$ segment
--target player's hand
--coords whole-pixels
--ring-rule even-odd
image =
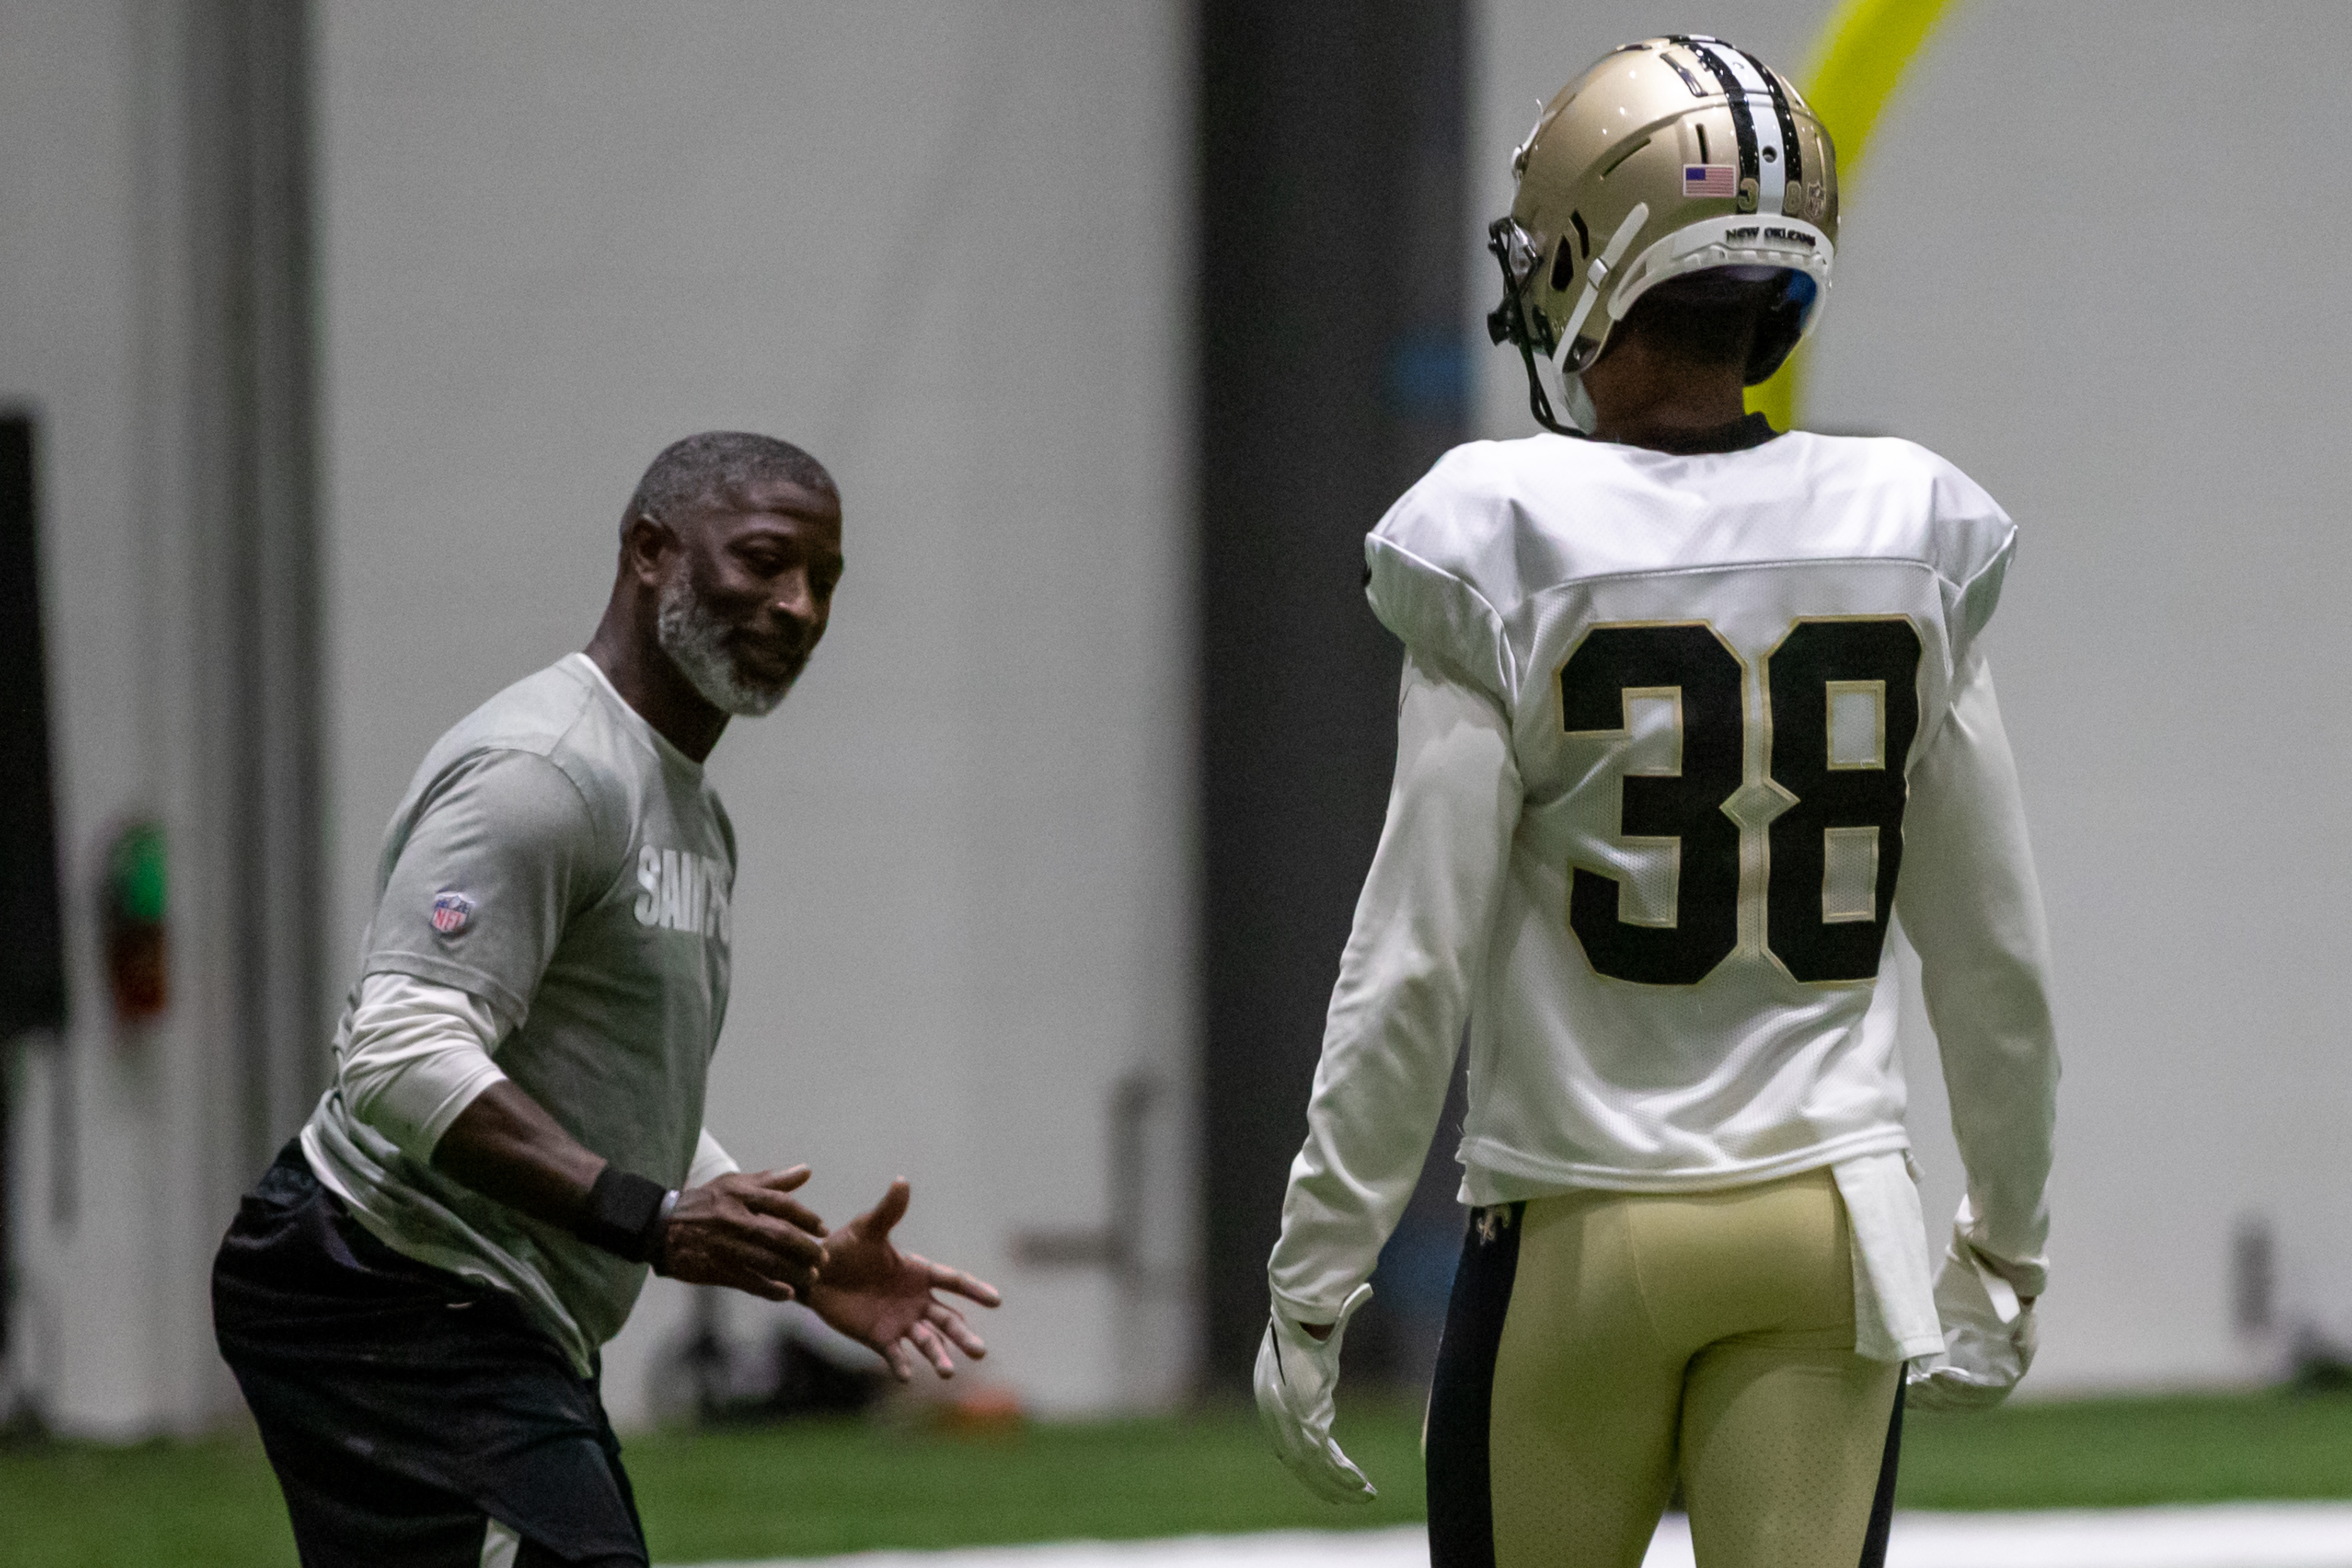
[[[911,1187],[902,1177],[895,1181],[877,1205],[833,1234],[826,1241],[821,1276],[804,1300],[830,1327],[882,1354],[899,1381],[910,1380],[918,1354],[942,1378],[954,1375],[950,1345],[975,1361],[985,1355],[985,1346],[958,1309],[932,1293],[945,1290],[991,1309],[1001,1303],[996,1289],[965,1273],[897,1249],[888,1234],[908,1211]]]
[[[799,1164],[787,1170],[730,1173],[681,1193],[666,1231],[660,1272],[688,1283],[726,1286],[772,1300],[805,1300],[823,1263],[827,1228],[816,1215],[789,1194],[809,1180],[809,1167]]]
[[[1936,1280],[1935,1299],[1945,1336],[1945,1352],[1907,1375],[1906,1402],[1915,1410],[1987,1409],[2000,1403],[2023,1377],[2034,1356],[2037,1342],[2032,1298],[2021,1298],[2009,1280],[1961,1237],[1955,1235]]]
[[[1254,1385],[1260,1417],[1282,1462],[1318,1496],[1334,1502],[1369,1502],[1378,1495],[1375,1488],[1331,1437],[1341,1343],[1349,1321],[1372,1295],[1368,1283],[1351,1291],[1328,1331],[1318,1335],[1286,1318],[1277,1303],[1255,1364]]]

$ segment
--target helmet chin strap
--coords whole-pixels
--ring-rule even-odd
[[[1597,413],[1580,374],[1567,367],[1568,349],[1564,349],[1545,366],[1534,368],[1548,369],[1547,404],[1579,434],[1589,437],[1598,426]]]
[[[1570,368],[1574,352],[1573,341],[1565,341],[1550,356],[1528,355],[1527,367],[1535,398],[1539,405],[1536,411],[1539,423],[1557,433],[1589,437],[1598,425],[1597,412],[1583,382],[1581,373]]]
[[[1582,383],[1581,374],[1567,374],[1562,377],[1564,407],[1569,418],[1580,433],[1589,436],[1598,425],[1597,412]]]
[[[1498,344],[1507,342],[1519,352],[1527,378],[1531,415],[1541,427],[1565,437],[1585,439],[1585,432],[1572,425],[1562,425],[1553,412],[1528,330],[1520,293],[1520,271],[1515,268],[1511,241],[1517,226],[1507,215],[1489,226],[1489,251],[1496,258],[1502,275],[1504,297],[1500,305],[1487,316],[1490,339]]]
[[[1564,344],[1573,342],[1598,300],[1601,293],[1621,263],[1625,253],[1649,216],[1648,204],[1638,201],[1586,270],[1584,285],[1559,337]]]
[[[1572,350],[1579,332],[1650,213],[1646,203],[1637,203],[1591,264],[1570,318],[1558,335],[1559,347],[1549,364],[1559,384],[1560,410],[1569,422],[1563,425],[1554,410],[1528,328],[1521,295],[1522,277],[1514,266],[1510,239],[1517,226],[1507,216],[1489,226],[1489,248],[1502,269],[1505,302],[1488,317],[1489,333],[1496,342],[1511,342],[1520,352],[1528,382],[1531,414],[1542,427],[1563,436],[1588,439],[1598,417],[1579,374],[1567,371],[1561,362]]]
[[[1587,433],[1577,417],[1575,405],[1579,401],[1590,406],[1577,377],[1562,376],[1563,409],[1570,422],[1564,426],[1555,412],[1531,343],[1523,333],[1515,341],[1522,358],[1528,386],[1530,412],[1539,426],[1555,434],[1576,438],[1587,438]]]

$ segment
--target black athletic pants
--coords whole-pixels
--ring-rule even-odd
[[[519,1567],[644,1568],[648,1557],[632,1492],[593,1377],[584,1380],[506,1294],[404,1258],[370,1235],[316,1179],[294,1142],[246,1197],[215,1259],[213,1284],[216,1340],[251,1408],[283,1490],[305,1568],[477,1568],[486,1561]],[[484,1545],[493,1520],[520,1538],[520,1549]]]

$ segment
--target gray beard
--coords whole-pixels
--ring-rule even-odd
[[[703,699],[728,714],[747,717],[763,716],[774,710],[786,696],[793,681],[770,685],[749,679],[739,668],[726,648],[726,627],[706,610],[682,570],[663,584],[657,603],[657,643]]]

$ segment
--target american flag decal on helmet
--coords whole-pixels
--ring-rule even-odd
[[[456,890],[445,890],[436,896],[431,911],[431,922],[436,931],[445,936],[454,935],[466,927],[476,906],[474,900]]]
[[[1737,166],[1726,164],[1685,164],[1683,170],[1683,195],[1686,197],[1732,198],[1736,193]]]

